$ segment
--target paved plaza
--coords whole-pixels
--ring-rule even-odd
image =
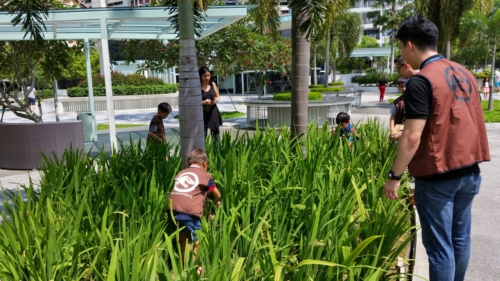
[[[500,180],[500,175],[497,170],[500,165],[500,123],[496,124],[487,124],[487,129],[492,161],[480,165],[482,172],[483,178],[480,194],[476,197],[473,207],[472,250],[469,269],[465,280],[500,281],[500,240],[497,235],[500,231],[500,185],[495,181]],[[115,111],[115,119],[117,124],[141,124],[145,126],[117,129],[117,138],[127,145],[132,140],[146,139],[150,118],[157,112],[156,109]],[[363,121],[369,118],[377,118],[388,127],[390,105],[386,102],[382,103],[378,102],[378,93],[375,87],[366,88],[362,98],[362,107],[358,109],[352,109],[352,118],[354,122]],[[4,189],[17,190],[18,186],[29,184],[30,180],[36,183],[40,178],[40,174],[37,170],[29,171],[0,170],[0,184]],[[253,96],[233,95],[229,96],[222,93],[221,100],[218,104],[220,111],[236,111],[246,112],[246,106],[242,105],[242,101]],[[178,112],[178,108],[174,107],[172,114],[164,121],[168,140],[174,145],[178,143],[179,125],[178,120],[173,118]],[[428,277],[427,268],[427,259],[424,248],[420,243],[417,247],[415,274],[423,278],[414,277],[414,280],[424,280]],[[95,154],[102,147],[109,152],[109,131],[98,131],[98,141],[85,143],[86,150]],[[225,121],[222,130],[233,132],[243,130],[246,120],[246,116]],[[3,122],[32,122],[17,117],[10,112],[6,112]],[[76,113],[64,113],[60,115],[60,121],[76,120]],[[97,123],[107,123],[107,112],[97,112],[96,117]],[[395,97],[396,87],[389,87],[386,96],[386,100]],[[55,122],[55,114],[46,114],[43,118],[45,122]],[[0,208],[4,203],[3,198],[0,194]]]

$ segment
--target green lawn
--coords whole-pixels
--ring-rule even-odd
[[[116,124],[116,128],[125,128],[134,127],[147,126],[147,124]],[[97,130],[109,130],[109,124],[97,124]]]
[[[224,119],[228,119],[240,117],[245,116],[245,113],[244,113],[237,111],[225,111],[221,112],[221,117]],[[174,117],[175,119],[179,119],[179,115],[175,115]]]
[[[488,100],[482,101],[482,106],[484,114],[485,122],[488,123],[496,123],[500,122],[500,100],[494,100],[493,103],[493,110],[491,111],[488,110],[488,101],[486,101]]]

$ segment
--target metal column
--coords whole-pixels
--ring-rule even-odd
[[[244,92],[245,86],[244,78],[244,74],[242,71],[241,75],[241,79],[242,87],[241,85],[242,95],[246,94],[245,93],[245,90]]]
[[[95,111],[95,107],[93,91],[92,71],[91,68],[90,47],[90,44],[88,39],[84,39],[84,51],[86,63],[86,67],[88,86],[89,111],[91,112],[93,131],[93,135],[92,140],[94,141],[98,141],[96,123]]]
[[[106,19],[100,19],[101,38],[102,50],[102,54],[104,66],[104,76],[106,96],[106,100],[108,116],[109,128],[110,139],[111,149],[111,153],[114,153],[114,150],[117,149],[117,144],[116,131],[114,111],[114,104],[112,92],[112,87],[110,65],[110,61],[108,39],[108,30],[107,23]]]

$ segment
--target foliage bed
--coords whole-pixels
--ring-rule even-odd
[[[134,127],[149,126],[146,124],[117,124],[115,125],[117,129],[120,128],[127,128]],[[97,124],[97,130],[109,130],[109,124]]]
[[[111,76],[112,86],[122,85],[127,86],[136,86],[157,85],[161,85],[165,84],[161,79],[153,77],[146,77],[142,75],[138,74],[131,74],[127,75],[116,71],[112,71]],[[104,76],[99,73],[92,76],[92,83],[94,87],[105,87]],[[88,83],[86,78],[79,83],[78,87],[88,88]]]
[[[284,92],[286,93],[282,93],[274,94],[273,99],[273,100],[278,101],[291,101],[291,93],[289,92]],[[318,92],[309,92],[308,95],[308,100],[322,100],[322,94]],[[315,91],[318,89],[314,89]]]
[[[387,130],[377,123],[370,122],[357,128],[361,137],[352,149],[338,137],[332,137],[328,127],[319,128],[311,126],[304,147],[308,158],[303,158],[299,142],[291,143],[289,129],[258,131],[251,137],[246,133],[233,139],[226,133],[219,146],[207,143],[211,172],[223,196],[220,209],[207,203],[199,234],[200,249],[193,262],[188,254],[182,264],[177,243],[178,231],[165,208],[174,177],[181,168],[181,158],[177,149],[171,154],[168,164],[164,158],[166,147],[123,146],[110,158],[104,153],[93,159],[78,151],[68,151],[58,160],[46,160],[41,170],[40,191],[30,185],[24,189],[25,199],[17,192],[4,191],[13,204],[5,204],[0,227],[0,280],[201,280],[328,280],[395,280],[399,277],[394,269],[398,256],[413,237],[409,234],[411,212],[406,200],[389,201],[382,196],[382,187],[395,156],[395,147],[387,142]],[[203,265],[202,277],[197,277],[196,266]],[[403,185],[409,180],[404,176]]]
[[[152,84],[154,85],[135,86],[131,86],[121,85],[113,86],[113,96],[139,95],[145,95],[175,93],[178,89],[178,84],[168,84],[158,85]],[[84,97],[88,96],[88,89],[80,87],[73,87],[67,89],[67,93],[69,97]],[[105,87],[99,86],[95,86],[93,89],[94,96],[106,96]]]
[[[491,111],[488,110],[488,100],[484,100],[483,102],[482,100],[482,105],[485,121],[487,123],[496,123],[500,122],[500,100],[494,100],[493,103],[493,110]]]

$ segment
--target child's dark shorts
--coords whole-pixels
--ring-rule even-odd
[[[185,231],[188,235],[188,239],[195,242],[198,241],[198,236],[197,238],[196,230],[200,230],[201,226],[200,219],[194,219],[192,220],[176,220],[178,224],[179,228],[184,227],[186,227],[182,230]]]
[[[35,98],[29,98],[29,104],[32,105],[36,105],[36,102]]]

